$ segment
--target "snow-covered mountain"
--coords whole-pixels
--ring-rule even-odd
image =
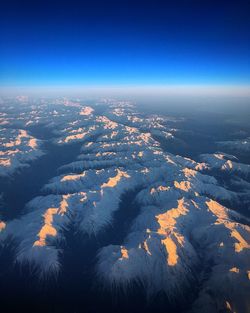
[[[228,189],[214,176],[214,171],[229,172],[239,182],[249,175],[250,165],[238,162],[236,157],[222,152],[200,155],[200,162],[182,156],[174,155],[162,148],[156,137],[174,138],[176,132],[168,122],[174,123],[173,118],[139,113],[132,103],[105,100],[105,110],[78,102],[62,100],[51,108],[47,107],[43,115],[42,110],[46,104],[40,104],[37,109],[30,110],[19,122],[22,126],[40,123],[53,130],[53,144],[58,146],[69,145],[78,141],[81,145],[81,151],[74,161],[60,168],[60,174],[52,178],[43,188],[44,194],[36,197],[27,204],[26,214],[16,219],[0,222],[0,240],[2,245],[11,237],[16,238],[17,248],[14,263],[35,265],[38,269],[40,277],[57,274],[60,270],[60,255],[65,231],[73,221],[79,232],[91,236],[97,236],[112,224],[115,212],[119,210],[119,205],[123,196],[130,191],[136,192],[136,200],[139,211],[127,233],[125,240],[118,245],[103,246],[97,254],[98,258],[96,269],[100,283],[111,288],[121,287],[126,289],[134,282],[141,282],[149,296],[164,292],[171,302],[185,295],[186,291],[192,289],[193,284],[200,284],[200,290],[192,308],[192,312],[217,312],[223,309],[227,309],[233,312],[246,312],[250,305],[250,234],[249,219],[238,212],[237,207],[229,209],[223,205],[223,200],[238,204],[250,189],[246,181],[244,193]],[[16,168],[42,155],[41,142],[24,130],[12,126],[1,130],[1,174],[13,173]],[[6,124],[14,122],[4,114],[2,123]]]

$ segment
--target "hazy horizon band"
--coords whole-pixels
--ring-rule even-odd
[[[16,96],[21,94],[33,96],[39,95],[48,96],[73,96],[90,95],[103,96],[107,95],[112,96],[144,96],[148,95],[169,96],[218,96],[241,97],[250,97],[250,85],[188,85],[183,85],[81,85],[75,85],[31,86],[0,86],[0,93],[4,96]]]

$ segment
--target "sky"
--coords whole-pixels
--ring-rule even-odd
[[[0,4],[0,87],[25,86],[141,86],[190,85],[207,85],[250,86],[250,1],[246,0],[225,1],[203,0],[142,1],[76,0],[67,1],[63,0],[26,1],[8,0]]]

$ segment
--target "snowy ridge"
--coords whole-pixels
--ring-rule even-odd
[[[43,117],[49,127],[54,126],[55,144],[64,145],[77,141],[82,142],[81,154],[75,156],[75,160],[61,168],[60,175],[51,179],[42,189],[47,195],[34,198],[27,206],[28,212],[19,219],[0,223],[0,238],[2,245],[9,236],[13,236],[19,244],[15,261],[21,265],[27,263],[36,267],[42,277],[56,274],[60,269],[59,256],[64,238],[64,232],[73,222],[79,232],[90,236],[97,235],[113,222],[114,212],[118,211],[121,198],[128,191],[137,191],[136,200],[140,209],[131,226],[124,241],[117,245],[104,246],[99,252],[96,270],[104,286],[129,288],[130,284],[139,281],[145,288],[149,296],[164,292],[171,302],[184,295],[187,290],[191,289],[193,283],[199,283],[201,287],[200,292],[193,306],[193,311],[200,312],[205,306],[208,312],[213,312],[230,307],[233,311],[242,312],[250,305],[247,295],[250,291],[250,234],[249,221],[242,215],[218,203],[225,200],[235,203],[241,199],[242,192],[233,191],[220,185],[219,180],[212,176],[212,170],[224,171],[236,174],[238,184],[243,184],[248,191],[248,186],[240,174],[249,175],[250,165],[238,163],[235,157],[224,153],[204,154],[199,162],[163,151],[158,141],[153,138],[154,134],[171,138],[173,131],[167,121],[175,122],[168,117],[146,116],[137,112],[135,107],[129,103],[104,100],[108,109],[100,114],[96,108],[83,105],[76,101],[72,103],[62,99],[63,108],[59,108],[49,116]]]
[[[219,153],[211,154],[205,154],[201,155],[201,159],[208,164],[208,169],[218,169],[223,171],[234,172],[242,174],[246,176],[250,174],[250,165],[237,162],[234,162],[238,159],[235,156],[224,153],[223,153],[217,152]]]
[[[23,167],[28,166],[31,161],[38,158],[44,154],[40,148],[41,144],[41,141],[30,135],[29,135],[27,131],[22,129],[10,129],[4,128],[0,130],[0,140],[1,144],[0,159],[0,176],[7,176],[13,174],[17,170]]]

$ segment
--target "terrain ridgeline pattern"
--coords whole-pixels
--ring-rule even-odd
[[[249,219],[238,212],[223,205],[225,202],[238,203],[250,201],[249,189],[238,192],[226,188],[214,177],[213,172],[226,173],[232,177],[242,181],[250,174],[250,165],[240,163],[233,155],[221,152],[201,155],[199,161],[172,154],[163,150],[160,143],[156,138],[174,138],[176,130],[172,125],[179,119],[172,117],[140,113],[131,102],[105,99],[94,105],[85,105],[76,100],[58,99],[49,104],[42,100],[37,104],[29,104],[25,98],[20,98],[21,105],[18,117],[14,116],[15,106],[6,108],[0,119],[2,127],[0,133],[2,145],[0,159],[0,176],[14,175],[21,167],[32,166],[33,160],[41,157],[48,152],[43,147],[43,140],[35,138],[28,130],[37,125],[42,125],[53,131],[52,143],[59,146],[70,145],[77,142],[81,143],[81,153],[75,156],[75,160],[59,169],[60,175],[53,177],[43,188],[43,194],[32,199],[26,206],[26,213],[12,220],[0,220],[0,245],[4,246],[9,237],[14,237],[17,247],[13,262],[33,265],[38,268],[39,278],[45,278],[49,275],[57,275],[61,269],[59,254],[63,253],[62,246],[66,231],[73,222],[79,233],[98,236],[113,222],[114,214],[119,208],[121,197],[132,191],[136,191],[136,200],[139,210],[127,232],[125,240],[118,245],[103,246],[97,255],[96,273],[100,282],[111,288],[121,287],[128,288],[132,282],[138,281],[143,285],[149,296],[164,292],[171,302],[183,296],[186,290],[191,290],[194,284],[200,284],[200,290],[192,308],[192,312],[214,312],[223,309],[244,313],[250,305],[250,236]],[[239,149],[240,142],[235,140],[234,145]],[[231,143],[221,142],[222,147]],[[202,273],[206,271],[206,279]]]

